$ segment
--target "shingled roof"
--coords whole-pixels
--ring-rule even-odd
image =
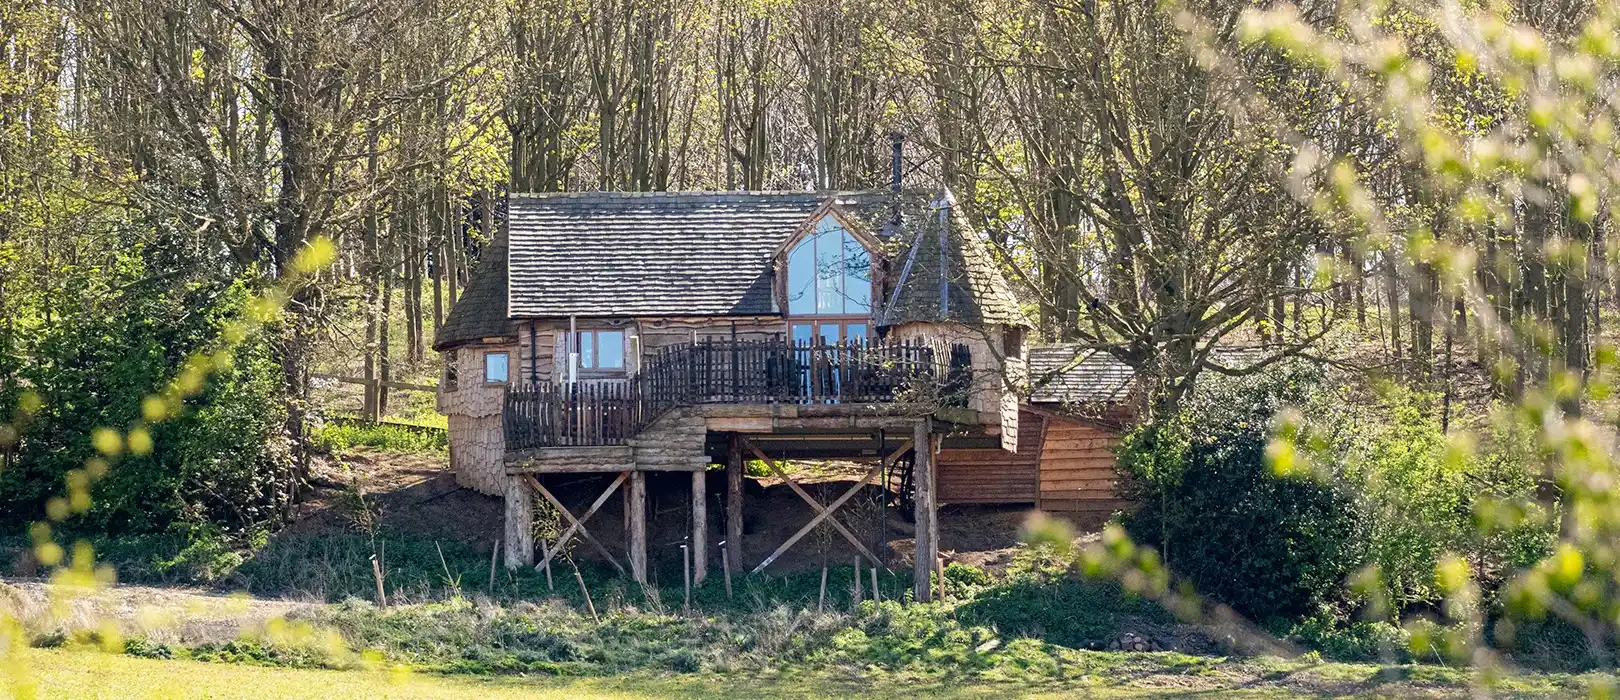
[[[1015,295],[981,237],[973,231],[948,191],[935,197],[906,203],[902,231],[892,236],[891,264],[895,275],[905,275],[899,292],[884,310],[879,325],[894,325],[911,321],[928,322],[952,321],[970,324],[1030,325]],[[946,287],[947,303],[941,308],[941,284]],[[941,227],[945,233],[944,256],[940,242]],[[940,272],[943,259],[945,270],[943,281]]]
[[[494,337],[511,337],[515,332],[515,327],[507,312],[507,242],[502,234],[497,233],[496,239],[488,245],[470,271],[469,282],[435,334],[434,348],[439,351],[451,346]]]
[[[1076,404],[1119,403],[1126,402],[1134,385],[1135,372],[1130,366],[1107,352],[1074,345],[1036,346],[1030,349],[1028,367],[1032,388],[1030,399],[1032,403]]]
[[[829,196],[812,193],[753,192],[749,193],[613,193],[514,195],[509,199],[510,261],[510,312],[513,317],[765,315],[774,313],[769,262],[774,252]]]
[[[1135,388],[1135,370],[1108,352],[1074,344],[1054,344],[1030,348],[1028,367],[1031,389],[1030,402],[1037,404],[1086,404],[1127,402]],[[1238,367],[1259,361],[1268,355],[1263,349],[1243,347],[1217,347],[1209,358],[1219,364]]]
[[[899,276],[914,246],[917,252],[896,303],[877,320],[880,325],[946,319],[968,323],[1009,323],[1027,325],[1010,288],[984,246],[954,211],[949,214],[946,278],[950,285],[949,314],[939,315],[940,256],[937,201],[949,201],[948,195],[910,190],[898,195],[903,224],[898,230],[889,225],[897,199],[890,191],[850,192],[758,192],[513,194],[508,199],[507,237],[491,247],[438,336],[436,347],[512,333],[512,319],[577,316],[692,316],[765,315],[780,313],[773,298],[772,255],[829,201],[883,241],[892,275]]]

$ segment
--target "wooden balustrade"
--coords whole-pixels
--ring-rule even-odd
[[[508,449],[604,445],[621,445],[669,409],[705,403],[774,404],[935,403],[946,406],[965,406],[971,389],[971,353],[965,345],[946,346],[923,342],[869,343],[792,343],[782,340],[714,339],[657,349],[644,357],[639,374],[629,379],[529,384],[508,389],[503,415]]]

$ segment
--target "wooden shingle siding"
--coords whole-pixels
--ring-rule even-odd
[[[1017,503],[1033,503],[1038,499],[1037,484],[1042,416],[1025,411],[1020,413],[1019,422],[1025,434],[1016,453],[997,448],[941,450],[937,462],[936,491],[939,502],[965,504]]]
[[[1116,451],[1122,436],[1119,431],[1089,423],[1049,417],[1046,426],[1044,443],[1039,462],[1039,508],[1050,512],[1102,516],[1126,508],[1127,502],[1121,495],[1122,474],[1118,471]]]

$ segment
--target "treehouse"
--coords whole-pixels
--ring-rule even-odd
[[[938,545],[936,513],[940,502],[1116,506],[1110,448],[1117,432],[1104,422],[1077,419],[1062,408],[1074,402],[1074,387],[1053,387],[1044,406],[1025,401],[1028,324],[1013,293],[981,241],[958,215],[950,194],[893,190],[822,193],[797,192],[514,194],[507,201],[507,224],[485,253],[435,340],[446,364],[437,399],[449,422],[452,464],[462,485],[507,499],[507,566],[535,565],[537,548],[530,530],[536,496],[558,508],[569,528],[540,549],[542,562],[577,536],[618,565],[585,524],[621,486],[626,508],[629,573],[645,581],[647,473],[691,473],[692,553],[698,582],[708,570],[707,469],[724,464],[727,472],[722,554],[732,568],[762,568],[824,521],[874,562],[879,560],[833,513],[858,489],[876,482],[915,518],[920,598]],[[745,461],[760,460],[811,506],[813,519],[761,561],[744,561],[741,517]],[[843,497],[825,506],[800,489],[782,463],[794,459],[840,459],[869,465],[864,477]],[[583,473],[613,474],[610,484],[587,510],[575,516],[546,488],[548,476]],[[1038,355],[1063,374],[1062,350]]]

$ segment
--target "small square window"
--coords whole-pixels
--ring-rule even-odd
[[[443,355],[444,367],[444,388],[448,391],[455,391],[458,387],[458,367],[457,363],[458,357],[456,350],[449,350]]]
[[[509,352],[488,352],[485,354],[484,379],[485,383],[507,383],[509,374]]]

